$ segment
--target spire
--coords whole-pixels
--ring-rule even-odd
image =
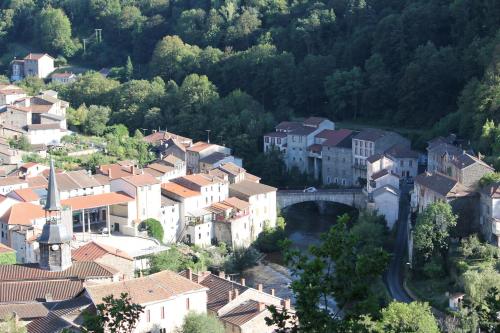
[[[60,211],[61,207],[59,196],[59,192],[57,186],[54,163],[52,159],[50,161],[50,171],[48,183],[48,190],[46,203],[44,207],[45,211]]]

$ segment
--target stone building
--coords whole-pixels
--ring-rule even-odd
[[[481,231],[487,241],[495,245],[500,247],[500,183],[495,183],[484,186],[480,191],[480,208],[481,212],[480,223]]]
[[[377,129],[366,129],[363,130],[352,138],[352,154],[353,176],[353,183],[358,184],[366,182],[367,158],[375,154],[382,154],[391,147],[397,144],[402,147],[410,149],[410,141],[395,132],[385,131]]]
[[[54,58],[47,54],[46,53],[42,54],[30,53],[24,59],[20,60],[16,59],[12,61],[11,66],[11,81],[18,81],[23,79],[26,77],[32,76],[43,79],[47,78],[55,69],[54,64]]]
[[[356,134],[352,130],[342,129],[341,130],[329,131],[325,134],[325,140],[321,143],[322,147],[322,183],[326,185],[333,184],[349,187],[353,185],[352,153],[352,137]]]

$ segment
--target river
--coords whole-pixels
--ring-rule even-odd
[[[356,211],[348,206],[324,202],[318,204],[312,203],[303,203],[294,205],[285,209],[282,213],[286,221],[286,229],[287,236],[291,241],[293,246],[302,250],[306,251],[310,245],[319,243],[320,239],[320,234],[328,230],[336,221],[336,217],[345,213],[352,213]],[[293,303],[293,296],[289,286],[292,280],[292,277],[289,270],[283,265],[281,253],[273,253],[266,256],[266,258],[258,265],[245,271],[243,275],[249,286],[255,286],[260,283],[264,285],[264,290],[269,293],[271,289],[274,289],[277,296],[284,298],[291,298]]]

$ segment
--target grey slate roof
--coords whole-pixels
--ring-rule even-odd
[[[51,158],[50,163],[50,171],[48,185],[48,190],[45,207],[43,208],[47,211],[60,211],[61,207],[59,195],[59,192],[55,175],[55,169],[53,160]]]
[[[424,173],[419,175],[415,179],[415,183],[427,188],[445,197],[450,196],[457,196],[470,194],[469,189],[462,185],[457,181],[449,177],[439,173]]]
[[[376,129],[365,129],[360,132],[360,133],[353,137],[353,139],[368,141],[372,141],[373,142],[379,139],[385,135],[386,135],[386,132],[382,130]]]

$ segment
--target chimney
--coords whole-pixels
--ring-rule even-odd
[[[230,290],[228,292],[228,300],[230,303],[233,299],[233,292],[234,291]]]
[[[239,295],[239,291],[240,290],[236,289],[234,291],[234,298],[236,299]]]
[[[135,173],[135,166],[133,165],[130,166],[130,171],[132,174],[133,176]]]
[[[246,281],[245,278],[241,278],[241,282],[240,282],[242,286],[245,286]]]
[[[12,312],[13,318],[16,326],[16,328],[19,323],[19,314],[18,316],[17,312],[13,311],[15,312]]]
[[[218,275],[219,277],[225,279],[225,272],[224,271],[220,271]]]
[[[108,178],[112,179],[112,169],[110,168],[108,168]]]
[[[143,277],[143,273],[141,269],[139,272],[139,277]]]
[[[260,301],[257,305],[257,308],[258,312],[261,312],[265,310],[265,303],[261,302]]]
[[[263,292],[263,285],[259,283],[257,286],[257,288],[259,292]]]
[[[192,271],[189,267],[187,270],[187,277],[191,282],[193,277],[192,275]]]
[[[285,310],[286,309],[289,310],[290,308],[290,306],[291,302],[289,298],[281,300],[281,304]]]
[[[53,300],[52,294],[50,293],[46,293],[45,296],[45,301],[48,302],[52,302]]]
[[[272,288],[270,294],[273,296],[275,296],[275,290],[276,289]]]

